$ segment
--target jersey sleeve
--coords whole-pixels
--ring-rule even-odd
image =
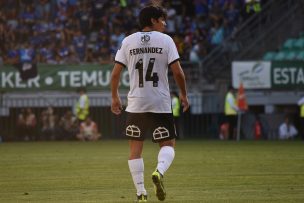
[[[180,59],[176,46],[172,38],[171,37],[167,37],[169,38],[168,41],[168,64],[169,66],[173,63]]]
[[[123,41],[120,48],[119,49],[116,54],[115,59],[115,63],[118,63],[126,67],[128,65],[126,65],[127,63],[126,52],[127,54],[126,49],[126,44],[124,39]]]

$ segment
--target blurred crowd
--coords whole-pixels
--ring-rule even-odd
[[[52,108],[54,107],[47,107],[37,114],[33,112],[32,108],[26,108],[22,109],[18,115],[16,123],[15,134],[14,140],[23,141],[36,141],[40,140],[44,141],[57,140],[71,140],[92,141],[96,141],[100,139],[102,135],[96,122],[89,116],[83,121],[79,121],[73,114],[71,110],[67,110],[61,115]]]
[[[128,35],[138,31],[137,15],[142,7],[151,1],[143,0],[23,0],[0,1],[0,57],[3,64],[11,64],[22,62],[56,64],[97,63],[111,63],[116,52],[123,38]],[[212,48],[220,44],[225,37],[229,36],[244,18],[246,0],[161,0],[153,2],[161,4],[166,8],[168,13],[167,26],[167,33],[174,39],[182,60],[198,61],[208,54]]]

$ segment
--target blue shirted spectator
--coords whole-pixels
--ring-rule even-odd
[[[224,13],[225,17],[228,21],[229,26],[232,27],[236,26],[238,22],[240,13],[238,9],[235,8],[235,4],[234,3],[230,3],[228,8]]]
[[[82,32],[83,33],[87,35],[91,29],[92,27],[92,17],[90,9],[84,4],[78,12],[76,12],[75,16],[78,20],[78,23]]]
[[[18,55],[18,50],[12,49],[13,50],[9,50],[7,56],[10,58],[16,58]]]
[[[47,47],[43,47],[38,51],[40,51],[41,61],[41,62],[49,64],[55,64],[57,63],[55,59],[53,44],[49,44]]]
[[[19,49],[19,58],[21,63],[33,63],[34,61],[35,53],[34,48],[29,45],[29,43],[25,43],[25,46]]]
[[[59,47],[57,49],[57,62],[60,64],[64,64],[67,60],[69,56],[70,52],[68,47],[64,41],[61,41]]]
[[[215,46],[217,46],[222,43],[222,42],[224,38],[224,29],[222,25],[221,25],[217,22],[216,22],[214,27],[211,30],[211,44]]]
[[[9,47],[6,58],[6,62],[9,64],[14,64],[18,62],[18,58],[19,54],[18,49],[12,42],[11,44],[10,42]]]
[[[208,4],[206,0],[196,0],[194,1],[195,9],[196,16],[207,16],[209,12]]]
[[[32,7],[33,6],[28,5],[23,13],[21,13],[20,17],[23,19],[26,24],[28,24],[32,25],[34,23],[35,19],[35,13]]]
[[[80,30],[78,30],[75,35],[73,39],[73,45],[75,49],[75,50],[79,57],[81,61],[83,61],[85,57],[86,53],[86,36],[82,34]]]

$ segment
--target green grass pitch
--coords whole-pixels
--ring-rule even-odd
[[[178,140],[176,148],[176,156],[172,166],[165,175],[165,184],[167,191],[167,198],[165,202],[171,203],[204,202],[229,202],[233,203],[254,202],[273,202],[277,203],[304,202],[304,143],[300,141],[281,142],[277,141],[251,141],[229,142],[196,140]],[[74,203],[109,202],[115,203],[134,202],[135,196],[135,191],[127,165],[128,151],[128,145],[126,140],[107,140],[96,142],[40,142],[0,143],[0,203],[21,202],[31,202],[44,203],[48,202],[65,203]],[[145,164],[145,183],[148,194],[148,202],[158,202],[154,194],[151,178],[151,174],[155,168],[157,160],[158,146],[147,140],[145,143],[143,156]]]

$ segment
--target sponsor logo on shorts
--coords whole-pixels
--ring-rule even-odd
[[[126,135],[130,137],[140,138],[139,137],[141,136],[141,132],[138,126],[133,125],[129,125],[128,127],[127,125],[126,131]]]
[[[154,140],[160,140],[166,138],[168,138],[170,135],[168,129],[167,129],[164,127],[159,127],[155,129],[153,133],[153,136]]]

